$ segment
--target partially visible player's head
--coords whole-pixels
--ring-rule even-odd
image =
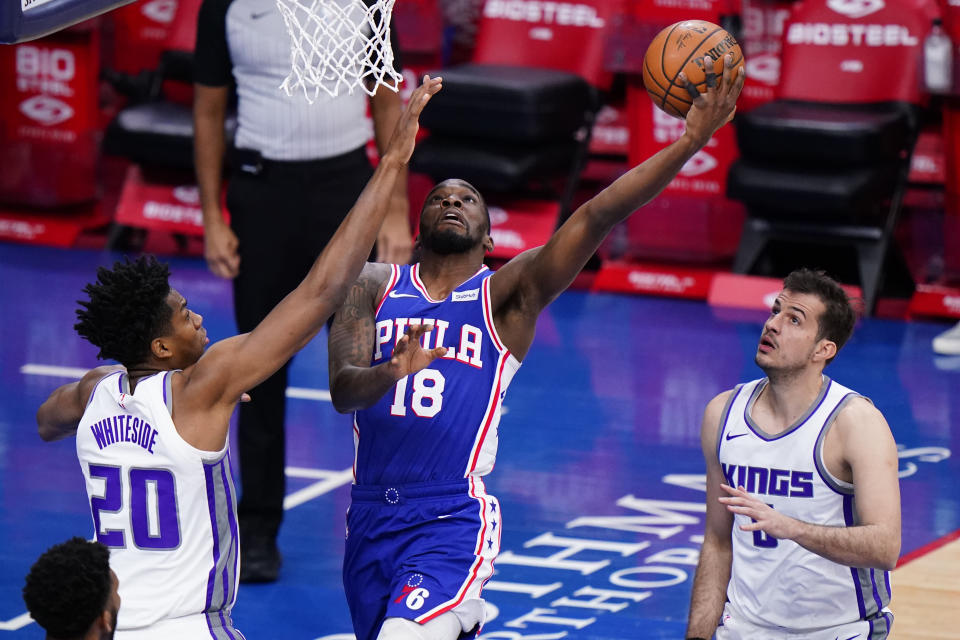
[[[773,303],[770,316],[765,323],[756,355],[756,362],[766,373],[800,370],[810,366],[822,368],[830,363],[852,334],[856,320],[856,313],[847,294],[839,284],[823,272],[804,268],[791,272],[784,280],[783,289]]]
[[[207,340],[200,316],[188,311],[184,297],[170,287],[168,266],[149,255],[133,261],[116,262],[111,270],[100,266],[97,272],[97,281],[83,288],[89,299],[78,301],[77,322],[74,327],[78,334],[99,348],[98,358],[115,360],[129,368],[148,363],[159,368],[175,369],[191,365],[201,356]]]
[[[109,565],[109,550],[99,542],[91,542],[75,536],[66,542],[53,546],[39,557],[26,577],[23,598],[32,617],[47,633],[47,638],[62,640],[95,638],[100,639],[113,639],[118,612],[121,602],[118,590],[118,578]]]
[[[418,243],[420,247],[438,255],[446,255],[466,253],[481,248],[489,251],[493,246],[489,234],[491,225],[488,208],[480,192],[467,182],[459,179],[450,179],[437,184],[428,195],[421,210],[420,225]]]

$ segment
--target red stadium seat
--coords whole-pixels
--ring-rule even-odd
[[[623,0],[587,0],[575,3],[522,0],[489,0],[485,3],[472,62],[443,69],[444,89],[423,113],[422,122],[432,135],[418,147],[413,160],[414,169],[437,178],[460,176],[484,191],[547,194],[560,200],[561,218],[566,215],[587,150],[593,121],[600,103],[599,92],[609,89],[613,76],[603,68],[603,47],[608,25],[622,9]]]
[[[872,311],[880,286],[887,251],[907,183],[911,153],[917,137],[919,108],[924,98],[920,83],[922,43],[937,8],[933,0],[888,0],[884,2],[838,2],[834,0],[806,0],[795,5],[784,34],[781,82],[777,99],[738,117],[737,136],[741,158],[732,166],[728,180],[728,195],[745,203],[749,211],[733,268],[741,274],[757,270],[780,276],[800,264],[776,263],[784,254],[775,255],[770,249],[784,244],[853,247],[867,312]],[[835,255],[821,251],[817,255],[818,262]],[[809,250],[799,260],[810,261]]]

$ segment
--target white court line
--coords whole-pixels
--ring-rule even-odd
[[[83,368],[58,366],[35,364],[26,364],[21,367],[20,372],[26,375],[35,375],[72,378],[80,378],[90,370]]]
[[[20,370],[21,374],[79,379],[90,370],[85,368],[48,365],[30,363],[22,366]],[[325,389],[321,389],[294,387],[287,387],[286,392],[286,397],[298,399],[331,402],[330,392]]]
[[[15,631],[24,627],[33,622],[33,620],[29,613],[24,613],[10,620],[4,621],[0,620],[0,631]]]
[[[352,467],[339,471],[332,471],[294,467],[287,466],[285,470],[288,477],[312,478],[319,481],[288,495],[284,497],[284,509],[289,510],[306,502],[336,489],[353,481],[353,474]]]
[[[310,400],[331,402],[331,396],[329,391],[325,389],[318,389],[294,387],[288,387],[286,390],[286,397],[290,398]]]

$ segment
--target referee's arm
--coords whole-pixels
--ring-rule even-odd
[[[205,257],[212,272],[220,277],[232,278],[237,275],[239,267],[238,240],[224,220],[220,204],[220,196],[223,173],[223,161],[226,143],[224,129],[232,79],[232,69],[226,37],[226,9],[229,3],[225,0],[204,0],[198,15],[197,39],[194,57],[194,159],[203,215],[205,251]]]

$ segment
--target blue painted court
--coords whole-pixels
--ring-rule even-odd
[[[484,637],[504,640],[570,638],[682,638],[703,518],[703,465],[698,441],[702,408],[715,394],[761,374],[752,361],[764,314],[719,310],[698,302],[568,292],[542,315],[536,341],[507,395],[497,467],[487,481],[488,492],[500,498],[503,515],[502,553],[485,593],[497,616],[484,627]],[[19,589],[30,564],[44,549],[73,535],[91,536],[93,527],[72,439],[47,445],[38,438],[33,414],[52,389],[74,378],[73,369],[96,366],[95,350],[73,334],[75,301],[98,265],[112,263],[115,254],[0,245],[0,337],[0,638],[43,638],[40,628],[27,620]],[[327,400],[325,333],[295,359],[288,396],[288,511],[279,542],[285,559],[279,583],[261,586],[241,585],[234,619],[247,638],[345,640],[353,636],[339,578],[353,453],[350,417],[337,414]],[[827,375],[871,397],[887,418],[901,448],[904,555],[960,528],[960,460],[950,452],[960,450],[960,358],[934,357],[929,343],[942,324],[865,319]],[[212,341],[234,333],[229,284],[210,275],[201,260],[172,260],[173,284],[203,316]]]

